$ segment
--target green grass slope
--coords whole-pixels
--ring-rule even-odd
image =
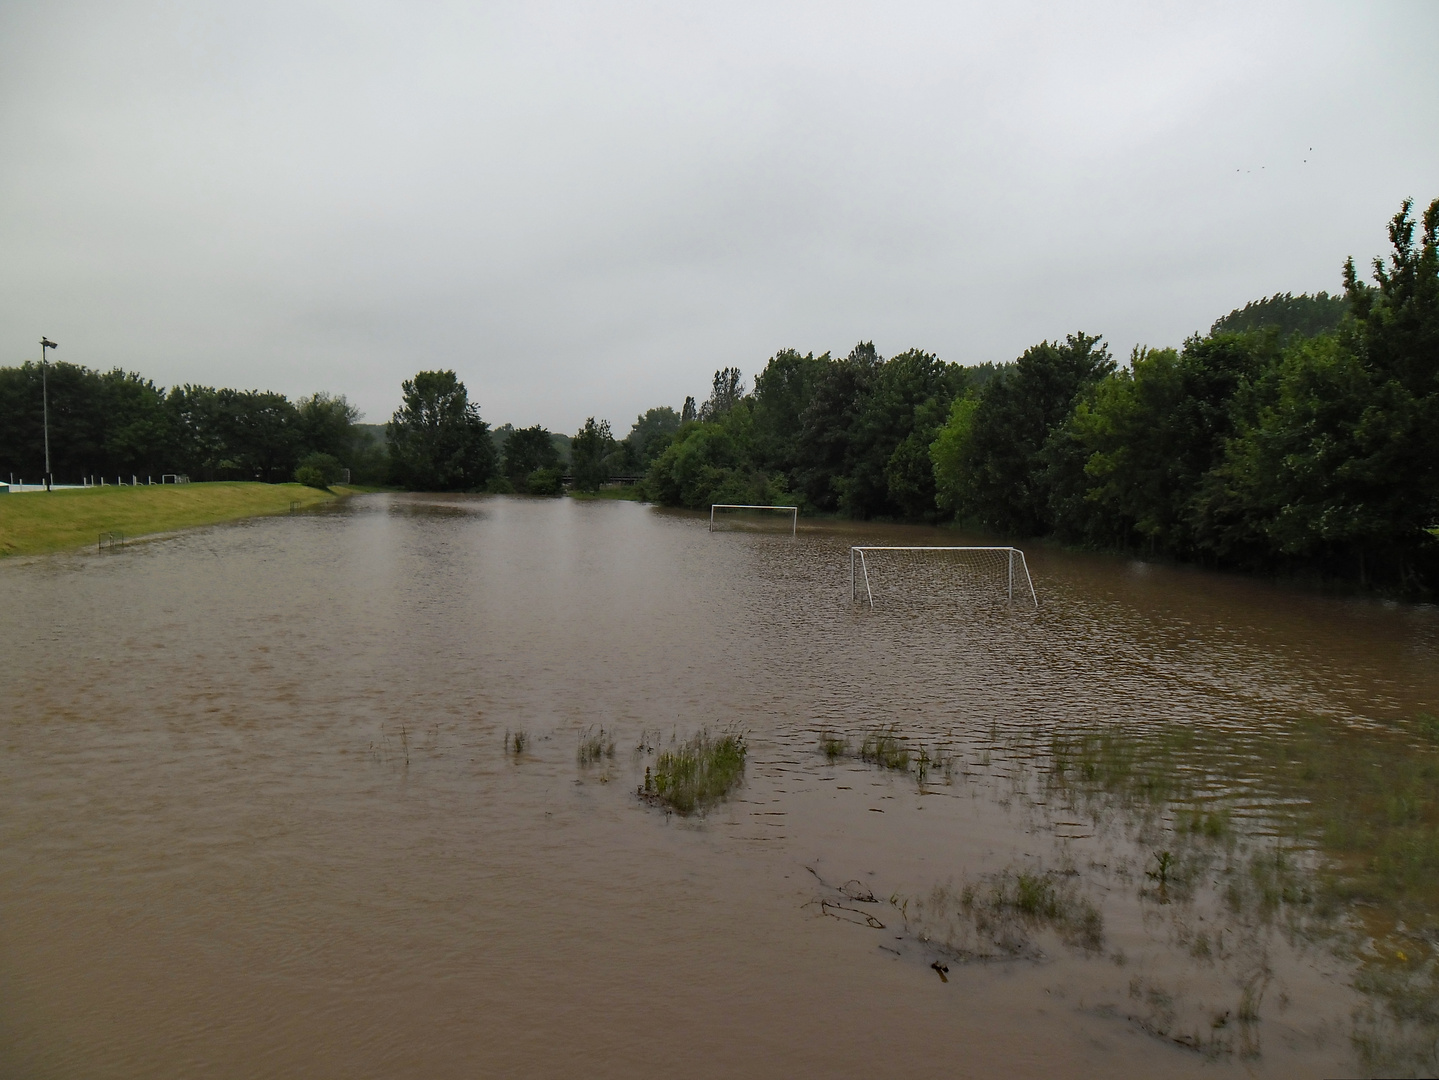
[[[128,538],[256,516],[287,513],[293,501],[307,507],[336,498],[337,494],[292,483],[277,485],[248,482],[219,482],[129,487],[107,487],[0,495],[0,556],[39,554],[94,546],[100,533],[121,532]]]

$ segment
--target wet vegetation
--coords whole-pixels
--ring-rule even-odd
[[[990,960],[1042,956],[1034,938],[1046,930],[1054,933],[1062,943],[1093,953],[1104,948],[1103,917],[1094,902],[1080,890],[1077,872],[1010,869],[965,883],[957,889],[939,885],[926,897],[893,897],[891,902],[899,909],[908,930],[922,941],[954,960]]]
[[[1210,881],[1231,929],[1230,942],[1251,942],[1249,965],[1264,968],[1259,929],[1271,925],[1298,942],[1321,943],[1339,959],[1355,966],[1354,985],[1368,1000],[1354,1015],[1352,1040],[1367,1069],[1390,1072],[1431,1072],[1439,1065],[1439,751],[1428,736],[1428,718],[1421,713],[1408,728],[1357,730],[1319,718],[1297,723],[1282,732],[1243,738],[1186,728],[1167,728],[1141,736],[1112,729],[1052,740],[1047,788],[1051,797],[1061,794],[1100,818],[1121,816],[1139,843],[1150,847],[1139,895],[1148,902],[1200,906]],[[1211,928],[1179,932],[1179,940],[1197,959],[1212,960],[1221,946]],[[1233,1012],[1238,1019],[1258,1010],[1261,993],[1251,978],[1247,1002]],[[1231,943],[1227,960],[1238,961],[1244,953]]]
[[[905,743],[898,734],[893,726],[870,732],[865,738],[859,753],[860,760],[877,765],[882,768],[900,771],[908,771],[910,764],[910,753]]]
[[[818,748],[830,762],[852,757],[883,769],[900,772],[913,773],[920,785],[924,785],[935,772],[941,774],[947,782],[952,782],[955,762],[952,754],[941,748],[932,750],[922,745],[912,752],[907,738],[893,725],[873,729],[866,734],[856,754],[850,739],[827,732],[821,732]]]
[[[828,761],[834,762],[849,755],[850,751],[850,743],[848,738],[839,736],[829,732],[822,732],[820,738],[820,749]]]
[[[597,730],[592,726],[581,734],[577,755],[580,766],[590,766],[615,757],[615,743],[613,738],[602,726]]]
[[[715,736],[702,729],[688,741],[661,752],[653,771],[647,769],[641,797],[682,814],[702,812],[729,795],[743,781],[748,748],[742,733],[728,732]]]

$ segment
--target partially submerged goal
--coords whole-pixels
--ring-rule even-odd
[[[877,573],[882,570],[890,577],[916,579],[933,593],[942,588],[949,591],[974,591],[1002,595],[1012,603],[1018,583],[1021,592],[1027,589],[1037,610],[1037,598],[1023,552],[1015,547],[972,547],[855,545],[850,548],[850,561],[852,601],[857,600],[859,582],[863,582],[870,607],[875,607],[870,575],[870,562],[875,560]]]
[[[722,522],[726,519],[740,521],[746,524],[756,524],[768,518],[791,517],[791,535],[797,535],[797,506],[758,505],[746,504],[712,504],[710,518],[709,531],[715,531],[718,511],[726,511],[718,518]]]

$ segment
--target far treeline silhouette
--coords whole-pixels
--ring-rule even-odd
[[[1439,207],[1437,198],[1416,224],[1408,200],[1390,222],[1391,256],[1374,262],[1372,286],[1346,261],[1343,296],[1278,294],[1236,310],[1178,348],[1137,349],[1121,369],[1100,338],[1080,332],[1033,346],[1012,363],[960,367],[917,348],[886,359],[864,342],[842,358],[783,350],[771,357],[748,392],[737,367],[716,372],[708,400],[648,410],[622,441],[594,417],[571,439],[539,427],[490,429],[453,371],[424,371],[402,384],[403,404],[386,426],[363,425],[346,399],[318,393],[293,404],[281,394],[184,386],[165,391],[137,374],[54,364],[50,368],[52,454],[57,478],[182,472],[199,479],[331,482],[346,467],[353,481],[418,489],[559,494],[565,472],[577,489],[594,491],[614,476],[638,477],[639,495],[668,505],[703,508],[714,502],[796,504],[809,513],[930,522],[953,521],[1014,537],[1051,536],[1070,544],[1143,552],[1211,565],[1274,572],[1315,572],[1418,595],[1439,590]],[[39,364],[0,369],[0,467],[38,480],[43,468]]]

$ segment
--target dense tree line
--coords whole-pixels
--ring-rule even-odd
[[[48,386],[51,468],[57,483],[78,483],[83,477],[160,476],[167,473],[185,474],[196,480],[242,479],[274,482],[291,480],[304,462],[332,477],[338,467],[350,468],[357,481],[375,482],[385,470],[383,450],[356,428],[357,411],[343,398],[319,392],[295,402],[278,393],[185,385],[165,390],[137,373],[115,370],[104,372],[57,361],[42,376]],[[0,368],[0,469],[31,482],[41,482],[45,468],[41,366],[31,361],[21,366]]]
[[[1138,551],[1213,565],[1262,569],[1309,568],[1420,594],[1439,589],[1439,208],[1437,199],[1416,223],[1408,201],[1390,222],[1391,255],[1374,263],[1371,284],[1347,261],[1343,296],[1279,294],[1244,306],[1177,348],[1139,348],[1120,366],[1101,338],[1081,332],[1036,344],[1011,363],[963,368],[917,348],[885,359],[866,341],[842,357],[783,350],[771,357],[749,389],[737,367],[716,371],[707,400],[642,413],[622,440],[593,416],[571,438],[536,427],[489,429],[454,371],[424,371],[402,384],[402,404],[385,427],[359,424],[346,399],[318,393],[294,403],[279,394],[184,385],[165,391],[137,374],[56,363],[48,367],[52,454],[56,478],[183,472],[194,478],[329,481],[345,466],[357,481],[416,489],[560,494],[565,475],[577,490],[595,491],[615,476],[639,476],[643,495],[668,505],[703,508],[714,502],[796,504],[808,512],[872,519],[957,522],[1011,536],[1053,536],[1067,543]],[[43,470],[40,365],[0,368],[0,467],[38,480]]]
[[[1178,348],[1137,349],[1121,367],[1100,338],[1080,332],[1033,346],[1011,363],[962,368],[915,349],[884,360],[865,342],[842,358],[783,350],[771,358],[748,392],[736,368],[716,373],[710,397],[702,406],[690,399],[662,450],[645,442],[647,495],[670,505],[702,508],[713,502],[792,503],[812,511],[864,518],[954,521],[1011,536],[1053,536],[1069,543],[1134,550],[1212,565],[1271,570],[1307,568],[1420,594],[1439,589],[1439,208],[1437,199],[1416,223],[1408,201],[1390,223],[1391,255],[1374,263],[1372,285],[1347,261],[1343,296],[1279,294],[1232,312]]]

